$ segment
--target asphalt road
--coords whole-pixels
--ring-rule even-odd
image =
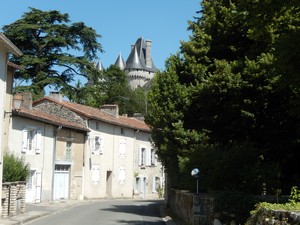
[[[162,200],[101,200],[99,201],[91,202],[73,207],[72,208],[55,213],[37,220],[26,223],[32,225],[116,225],[120,224],[141,225],[164,225],[165,223],[162,219],[160,213],[160,207],[164,204]]]

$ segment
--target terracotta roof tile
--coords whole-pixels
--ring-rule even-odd
[[[101,121],[112,124],[126,127],[134,129],[142,130],[148,132],[150,132],[150,128],[145,122],[132,117],[120,116],[116,117],[102,111],[98,108],[96,108],[80,104],[74,103],[67,101],[57,101],[49,97],[45,97],[41,99],[34,102],[33,105],[35,105],[46,100],[54,102],[63,106],[69,109],[90,119],[93,119]]]
[[[48,114],[41,111],[33,108],[32,110],[28,109],[24,107],[20,107],[22,108],[18,111],[13,110],[13,114],[21,117],[30,118],[36,120],[37,120],[55,125],[66,127],[83,131],[91,131],[87,128],[77,123],[71,122],[67,120],[54,115]]]

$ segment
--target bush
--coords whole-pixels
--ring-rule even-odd
[[[287,217],[289,217],[287,212],[299,212],[300,210],[300,190],[295,186],[291,188],[290,196],[289,194],[288,202],[284,203],[276,203],[264,202],[260,202],[256,205],[255,210],[251,210],[251,216],[247,223],[247,225],[260,223],[262,220],[267,221],[273,221],[277,220],[277,224],[281,223],[282,224],[286,224]],[[295,224],[292,222],[288,222],[293,224]],[[295,218],[291,218],[293,219],[297,218],[296,216]]]
[[[226,223],[230,223],[233,219],[237,224],[243,224],[246,222],[250,215],[250,211],[252,210],[256,203],[255,196],[242,192],[233,192],[226,191],[222,192],[214,193],[214,211],[216,215],[215,215],[222,223],[222,224]]]
[[[23,158],[20,158],[15,156],[11,153],[5,153],[3,157],[3,182],[9,182],[22,181],[26,181],[28,177],[30,170],[29,164],[25,163]]]

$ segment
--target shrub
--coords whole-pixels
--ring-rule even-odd
[[[23,158],[16,157],[14,154],[10,153],[5,153],[3,157],[3,182],[9,182],[22,181],[26,181],[28,177],[30,170],[29,164],[25,163]]]
[[[222,192],[214,193],[214,211],[218,218],[223,224],[226,223],[230,223],[233,219],[236,223],[240,224],[244,224],[247,220],[249,218],[251,209],[253,209],[254,205],[255,205],[256,201],[254,196],[243,192],[235,192],[226,191]]]

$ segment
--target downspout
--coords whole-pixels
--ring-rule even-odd
[[[133,190],[133,194],[132,198],[134,198],[135,185],[136,181],[135,172],[135,159],[136,157],[135,150],[136,134],[140,131],[138,130],[134,130],[133,143],[133,174],[134,172],[133,179],[133,185],[132,183]]]
[[[52,174],[52,181],[51,198],[52,202],[54,199],[54,195],[53,197],[54,191],[53,193],[54,187],[54,179],[55,169],[56,153],[57,136],[57,134],[58,130],[62,128],[63,127],[59,126],[58,127],[54,129],[53,134],[53,165],[52,169],[53,167]]]

